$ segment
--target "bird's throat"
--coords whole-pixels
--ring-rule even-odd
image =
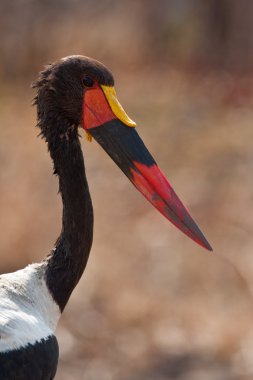
[[[54,248],[50,254],[46,259],[47,263],[46,280],[50,291],[54,299],[62,310],[63,310],[74,288],[78,282],[85,268],[89,255],[92,243],[93,233],[93,210],[88,185],[86,178],[83,157],[78,137],[77,130],[73,129],[64,135],[56,136],[51,140],[47,139],[50,153],[54,163],[55,172],[59,178],[59,187],[62,198],[63,206],[63,217],[62,230]]]

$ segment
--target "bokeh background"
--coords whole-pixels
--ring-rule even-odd
[[[60,360],[56,380],[249,380],[253,378],[253,307],[252,298],[253,276],[253,148],[253,93],[253,2],[249,0],[145,0],[127,1],[105,0],[101,1],[83,0],[0,0],[0,206],[0,272],[9,272],[42,259],[51,249],[61,228],[61,205],[56,178],[52,174],[52,166],[45,144],[37,135],[35,109],[31,105],[34,94],[30,84],[44,64],[70,54],[88,55],[104,62],[114,73],[119,98],[127,112],[138,123],[138,131],[179,195],[200,225],[214,249],[214,254],[206,252],[184,236],[148,204],[95,142],[88,143],[82,133],[82,144],[95,214],[95,228],[94,243],[87,268],[66,309],[57,330],[60,347]]]

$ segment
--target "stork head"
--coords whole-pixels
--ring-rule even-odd
[[[91,58],[80,56],[69,56],[49,65],[41,72],[38,80],[33,86],[38,88],[38,93],[35,99],[38,109],[39,125],[43,135],[48,141],[52,135],[60,138],[64,137],[69,139],[73,130],[76,131],[79,126],[98,142],[147,200],[169,220],[194,241],[207,249],[212,250],[210,245],[176,194],[137,133],[134,121],[130,119],[118,101],[114,87],[114,80],[110,71],[101,63]]]

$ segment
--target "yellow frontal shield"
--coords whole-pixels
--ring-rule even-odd
[[[128,116],[119,102],[117,98],[116,92],[114,87],[112,86],[101,85],[101,87],[108,102],[112,111],[116,117],[128,126],[132,127],[136,127],[136,123],[132,120]]]

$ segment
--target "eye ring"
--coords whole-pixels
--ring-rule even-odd
[[[82,80],[82,82],[85,87],[89,87],[89,88],[93,87],[94,83],[94,79],[92,77],[88,76],[84,76]]]

